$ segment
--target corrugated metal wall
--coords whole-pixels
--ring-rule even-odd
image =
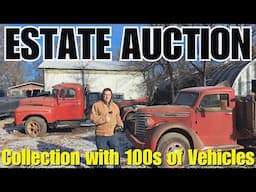
[[[213,73],[209,75],[208,80],[208,85],[216,85],[221,82],[226,81],[233,87],[237,96],[245,96],[251,93],[252,89],[252,80],[256,80],[256,59],[255,59],[250,62],[238,61],[231,61],[233,62],[223,64],[218,66]]]
[[[254,60],[248,63],[240,72],[237,76],[232,86],[235,90],[236,95],[245,96],[251,93],[252,89],[252,80],[255,80],[256,78],[256,59],[254,59]]]

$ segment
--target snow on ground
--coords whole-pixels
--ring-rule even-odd
[[[91,152],[96,151],[95,138],[95,127],[81,127],[73,129],[69,128],[59,128],[54,130],[50,130],[44,137],[33,138],[25,134],[24,127],[16,127],[12,125],[14,119],[11,118],[3,120],[0,120],[0,168],[54,168],[95,168],[95,166],[91,166],[85,163],[85,152]],[[9,166],[3,165],[2,154],[4,149],[8,149],[11,151],[19,152],[25,149],[29,149],[30,151],[43,152],[47,152],[59,150],[61,152],[79,152],[80,158],[79,165],[54,165],[46,166],[40,165],[36,166],[32,165],[27,166],[23,165],[13,165]],[[151,168],[144,165],[127,165],[127,161],[128,162],[124,153],[126,151],[133,148],[133,146],[126,137],[124,133],[118,133],[121,151],[121,168]],[[190,166],[189,168],[230,168],[223,166],[212,166],[214,167],[206,166]],[[255,168],[256,164],[252,166],[232,166],[232,168]],[[255,152],[256,154],[256,149],[249,149]],[[112,168],[114,167],[109,165],[107,168]]]
[[[65,128],[60,128],[53,130],[49,132],[43,137],[33,138],[25,134],[23,127],[16,127],[12,125],[13,119],[9,118],[10,119],[1,120],[0,123],[0,168],[17,168],[27,167],[44,168],[74,168],[78,167],[83,168],[89,168],[93,167],[85,164],[84,153],[90,151],[96,151],[95,138],[94,127],[81,127],[73,129]],[[20,151],[23,149],[30,149],[31,151],[46,152],[50,152],[50,150],[54,150],[59,149],[62,153],[62,151],[66,151],[70,152],[75,151],[79,151],[80,153],[81,162],[79,166],[42,166],[43,165],[37,166],[6,166],[2,164],[2,151],[5,149],[9,149],[12,151]],[[118,133],[122,153],[133,146],[126,137],[123,133]],[[122,168],[131,168],[126,165],[126,160],[124,155],[122,155],[121,160]],[[140,168],[137,165],[136,168]],[[112,166],[107,166],[110,168]]]

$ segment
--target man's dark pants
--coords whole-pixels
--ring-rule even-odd
[[[117,152],[119,153],[119,158],[120,156],[119,143],[117,135],[116,134],[112,136],[96,136],[96,142],[97,150],[101,149],[106,150],[113,149]],[[120,165],[116,165],[113,167],[117,168],[121,168]]]

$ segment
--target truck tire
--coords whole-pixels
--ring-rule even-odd
[[[159,166],[162,168],[180,168],[185,166],[188,165],[188,155],[187,151],[190,147],[189,141],[188,141],[186,137],[178,133],[167,133],[161,138],[157,147],[157,151],[161,152],[162,156],[162,164]],[[170,156],[167,156],[167,153],[170,152],[178,152],[178,150],[182,150],[183,151],[182,156],[182,164],[180,165],[169,165],[168,161],[170,160]],[[175,163],[175,161],[172,162]],[[178,156],[177,154],[176,157]]]
[[[43,119],[39,117],[31,117],[27,119],[25,123],[25,130],[26,134],[27,134],[32,137],[39,137],[45,135],[45,134],[47,131],[47,124],[44,119]]]

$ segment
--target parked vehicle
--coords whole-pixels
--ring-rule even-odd
[[[1,97],[0,98],[0,118],[4,118],[13,117],[14,115],[14,113],[19,104],[19,101],[24,98],[26,97],[18,96],[3,96]]]
[[[183,150],[182,160],[184,165],[188,165],[188,149],[197,149],[201,151],[210,149],[215,150],[220,149],[224,150],[239,149],[244,148],[251,145],[255,145],[256,137],[256,103],[254,94],[246,97],[236,97],[233,88],[229,87],[211,86],[207,87],[197,87],[182,89],[178,94],[172,105],[167,105],[145,106],[137,109],[134,116],[134,124],[126,128],[126,135],[136,148],[143,149],[150,149],[154,152],[161,152],[163,160],[160,167],[172,167],[166,161],[166,154],[171,151]]]
[[[59,127],[64,125],[75,126],[79,126],[81,121],[85,119],[84,113],[86,105],[86,100],[84,96],[84,92],[83,88],[80,84],[72,83],[64,83],[53,86],[52,90],[51,95],[46,94],[46,96],[33,97],[20,100],[19,105],[15,111],[15,125],[25,125],[25,132],[32,137],[43,136],[47,132],[48,128],[55,127]]]
[[[6,92],[5,90],[0,88],[0,118],[2,119],[10,117],[14,117],[14,113],[19,104],[19,102],[20,100],[28,97],[28,95],[26,96],[7,96]],[[34,92],[33,91],[34,95],[29,95],[29,97],[30,97],[49,96],[50,94],[50,92],[48,91],[45,91],[41,92]]]
[[[28,98],[20,100],[19,105],[15,111],[15,125],[25,125],[25,132],[32,137],[42,136],[46,133],[49,128],[54,128],[66,126],[75,127],[91,125],[91,123],[86,124],[86,120],[88,120],[90,109],[93,103],[101,99],[101,92],[90,92],[86,95],[83,88],[80,84],[74,83],[63,83],[54,85],[50,95],[49,92],[42,92],[41,96]],[[123,95],[114,93],[113,96],[114,101],[118,102],[123,100]]]

